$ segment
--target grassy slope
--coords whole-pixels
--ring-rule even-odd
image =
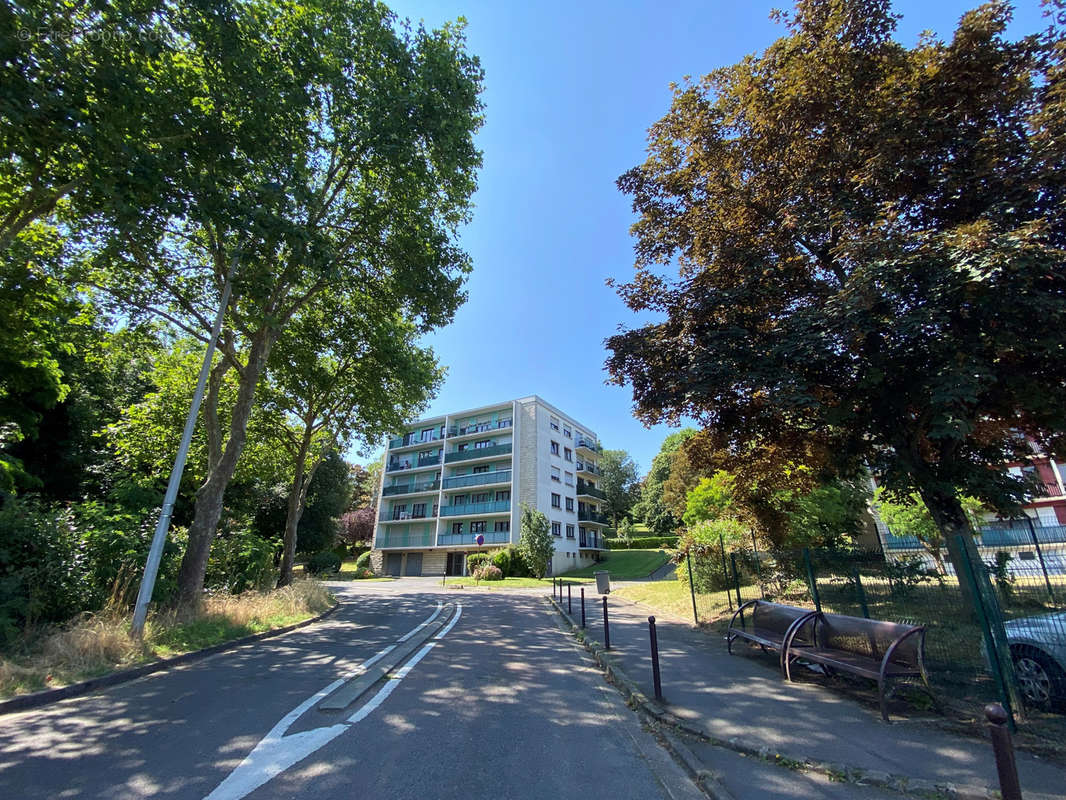
[[[594,572],[607,570],[613,580],[628,580],[645,578],[668,561],[668,556],[662,550],[648,550],[621,550],[608,552],[604,560],[592,566],[565,573],[561,577],[568,579],[586,577],[592,577]]]

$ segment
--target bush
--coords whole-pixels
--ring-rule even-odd
[[[371,552],[368,550],[358,556],[355,561],[355,566],[357,570],[366,569],[370,569]]]
[[[468,555],[466,559],[467,570],[471,574],[480,567],[488,563],[491,557],[490,553],[482,552],[476,552]]]
[[[281,542],[273,542],[262,538],[250,530],[243,529],[230,532],[217,538],[211,547],[205,582],[206,588],[221,589],[237,595],[251,589],[267,590],[272,587],[274,580],[274,559]]]
[[[329,572],[336,572],[340,570],[341,563],[341,559],[333,550],[321,550],[311,555],[306,564],[306,568],[312,575],[317,575]]]
[[[504,577],[510,576],[511,560],[511,555],[508,549],[500,549],[491,554],[491,563],[499,569]]]
[[[672,549],[678,547],[679,536],[665,536],[663,537],[644,537],[630,538],[628,541],[618,537],[605,538],[606,545],[610,550],[633,549]]]
[[[486,581],[495,581],[502,580],[504,576],[500,568],[492,564],[483,564],[474,570],[473,575],[477,580]]]

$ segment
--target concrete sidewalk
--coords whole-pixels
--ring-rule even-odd
[[[782,764],[804,762],[829,777],[911,793],[964,797],[998,797],[998,781],[989,741],[955,735],[937,728],[928,713],[895,701],[891,706],[893,723],[882,722],[875,702],[866,704],[813,680],[788,683],[782,678],[776,656],[738,643],[730,656],[722,637],[697,630],[685,621],[656,616],[664,703],[660,707],[653,699],[647,609],[612,595],[609,600],[611,651],[604,652],[601,596],[586,591],[587,645],[607,671],[650,712],[680,723],[682,729],[708,738],[711,745]],[[1066,769],[1032,755],[1017,752],[1018,769],[1026,799],[1066,798]],[[697,746],[693,751],[705,761],[714,761],[713,750]],[[581,626],[578,597],[574,597],[572,624]],[[565,597],[559,608],[566,617]]]

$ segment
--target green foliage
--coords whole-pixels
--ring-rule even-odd
[[[638,498],[640,489],[638,471],[635,463],[626,451],[604,449],[596,462],[600,473],[600,487],[605,495],[603,509],[616,526],[623,517],[627,516]]]
[[[323,460],[316,470],[309,485],[305,507],[299,523],[296,547],[298,553],[308,553],[332,547],[336,542],[339,531],[339,518],[350,503],[352,490],[349,466],[338,452],[332,451]]]
[[[731,517],[721,517],[702,521],[690,526],[680,540],[676,560],[680,563],[686,553],[690,556],[692,562],[693,582],[698,592],[708,592],[728,589],[734,584],[728,554],[742,548],[746,538],[747,531],[740,521]],[[688,585],[688,569],[677,569],[676,578]],[[738,564],[738,570],[742,564],[742,559]]]
[[[831,547],[843,543],[861,533],[869,494],[860,482],[835,481],[830,483],[817,486],[808,492],[798,493],[790,491],[779,492],[775,497],[775,501],[785,514],[789,535],[782,545],[793,548],[814,547]]]
[[[467,571],[472,575],[476,570],[490,561],[492,557],[491,553],[483,552],[475,552],[467,555],[466,560]]]
[[[629,519],[623,519],[619,524],[616,533],[617,539],[628,543],[632,537],[633,539],[634,525]]]
[[[545,576],[554,551],[554,542],[551,535],[549,520],[543,513],[523,503],[521,507],[520,537],[517,547],[517,552],[534,578],[541,579]]]
[[[274,563],[278,547],[277,543],[266,540],[247,530],[237,529],[219,537],[211,551],[205,579],[205,586],[212,589],[218,589],[237,594],[252,589],[264,591],[273,587],[274,577]]]
[[[626,540],[618,538],[608,538],[604,540],[607,547],[611,550],[638,549],[671,549],[678,546],[679,536],[664,536],[662,537],[637,537]]]
[[[666,436],[658,454],[654,458],[648,474],[643,481],[639,506],[640,515],[651,531],[660,535],[672,534],[680,523],[678,518],[672,514],[664,499],[664,483],[669,477],[674,455],[688,438],[696,434],[695,429],[686,428]]]
[[[896,559],[886,559],[884,566],[884,572],[891,585],[891,593],[897,597],[905,597],[911,594],[916,586],[938,577],[938,573],[926,568],[923,559],[919,556],[911,555]]]
[[[322,550],[311,555],[307,560],[306,567],[309,572],[314,575],[320,575],[324,573],[334,573],[339,571],[341,566],[342,560],[338,554],[331,550]]]
[[[876,510],[892,535],[901,537],[912,536],[917,538],[933,559],[941,575],[945,572],[942,550],[945,543],[941,531],[934,521],[928,508],[916,492],[909,493],[901,498],[898,493],[894,495],[882,487],[878,487],[873,494]],[[970,497],[960,497],[959,501],[971,525],[976,528],[981,517],[982,505],[977,499]]]
[[[357,557],[355,563],[356,568],[360,570],[365,569],[370,569],[371,551],[368,550]]]
[[[690,527],[702,522],[718,520],[735,513],[734,496],[736,490],[734,477],[725,471],[717,471],[712,477],[703,479],[688,493],[683,521]]]
[[[492,564],[483,564],[474,569],[471,573],[476,580],[483,581],[496,581],[503,580],[504,576],[502,570],[498,567]]]
[[[1009,567],[1009,562],[1014,558],[1010,552],[1000,550],[995,553],[994,560],[986,563],[989,573],[1000,592],[1004,602],[1008,603],[1013,600],[1015,578]]]

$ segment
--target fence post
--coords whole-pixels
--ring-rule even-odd
[[[1018,776],[1010,730],[1007,724],[1009,715],[1002,705],[995,703],[984,706],[994,753],[1001,793],[1003,800],[1023,800]]]
[[[567,582],[567,592],[568,614],[572,614],[572,605],[571,584]]]
[[[809,586],[811,591],[812,597],[816,609],[820,614],[822,610],[816,580],[816,576],[810,556],[809,548],[804,548],[802,552],[808,577]]]
[[[607,597],[605,594],[602,598],[602,608],[604,629],[605,649],[610,650],[610,634],[609,630],[608,607]]]
[[[738,571],[736,564],[736,552],[730,553],[731,567],[733,577],[733,581],[736,594],[736,600],[738,609],[743,605],[741,597]]]
[[[720,541],[722,565],[724,584],[726,588],[728,606],[731,613],[733,610],[731,593],[729,590],[729,581],[728,570],[726,564],[726,554],[724,546],[724,539],[722,534],[720,534]]]
[[[583,585],[580,589],[581,619],[581,628],[586,628],[585,596],[584,589]]]
[[[686,555],[692,605],[694,620],[695,625],[699,624],[697,608],[695,595],[690,550]]]
[[[661,702],[663,698],[661,686],[661,679],[659,665],[659,658],[656,625],[656,621],[654,616],[648,616],[653,677],[654,695],[656,700]]]
[[[761,598],[765,600],[765,592],[763,580],[761,573],[761,565],[758,552],[754,528],[750,528],[750,532],[753,546],[753,555],[757,572],[757,578],[759,585]]]
[[[987,656],[990,668],[994,674],[1009,728],[1015,729],[1013,694],[1002,662],[1000,649],[991,627],[991,622],[985,603],[986,593],[981,592],[969,550],[966,546],[963,535],[959,534],[957,538],[960,551],[964,554],[963,563],[965,578],[969,584],[974,603],[974,609],[981,627]]]
[[[859,569],[857,565],[853,565],[853,572],[857,589],[859,602],[863,616],[868,619],[870,618],[865,592],[861,581],[861,577]]]
[[[1035,548],[1042,570],[1050,602],[1053,606],[1056,605],[1056,601],[1042,552],[1035,529],[1031,518],[1026,513],[1025,520],[1029,529],[1031,538]]]

